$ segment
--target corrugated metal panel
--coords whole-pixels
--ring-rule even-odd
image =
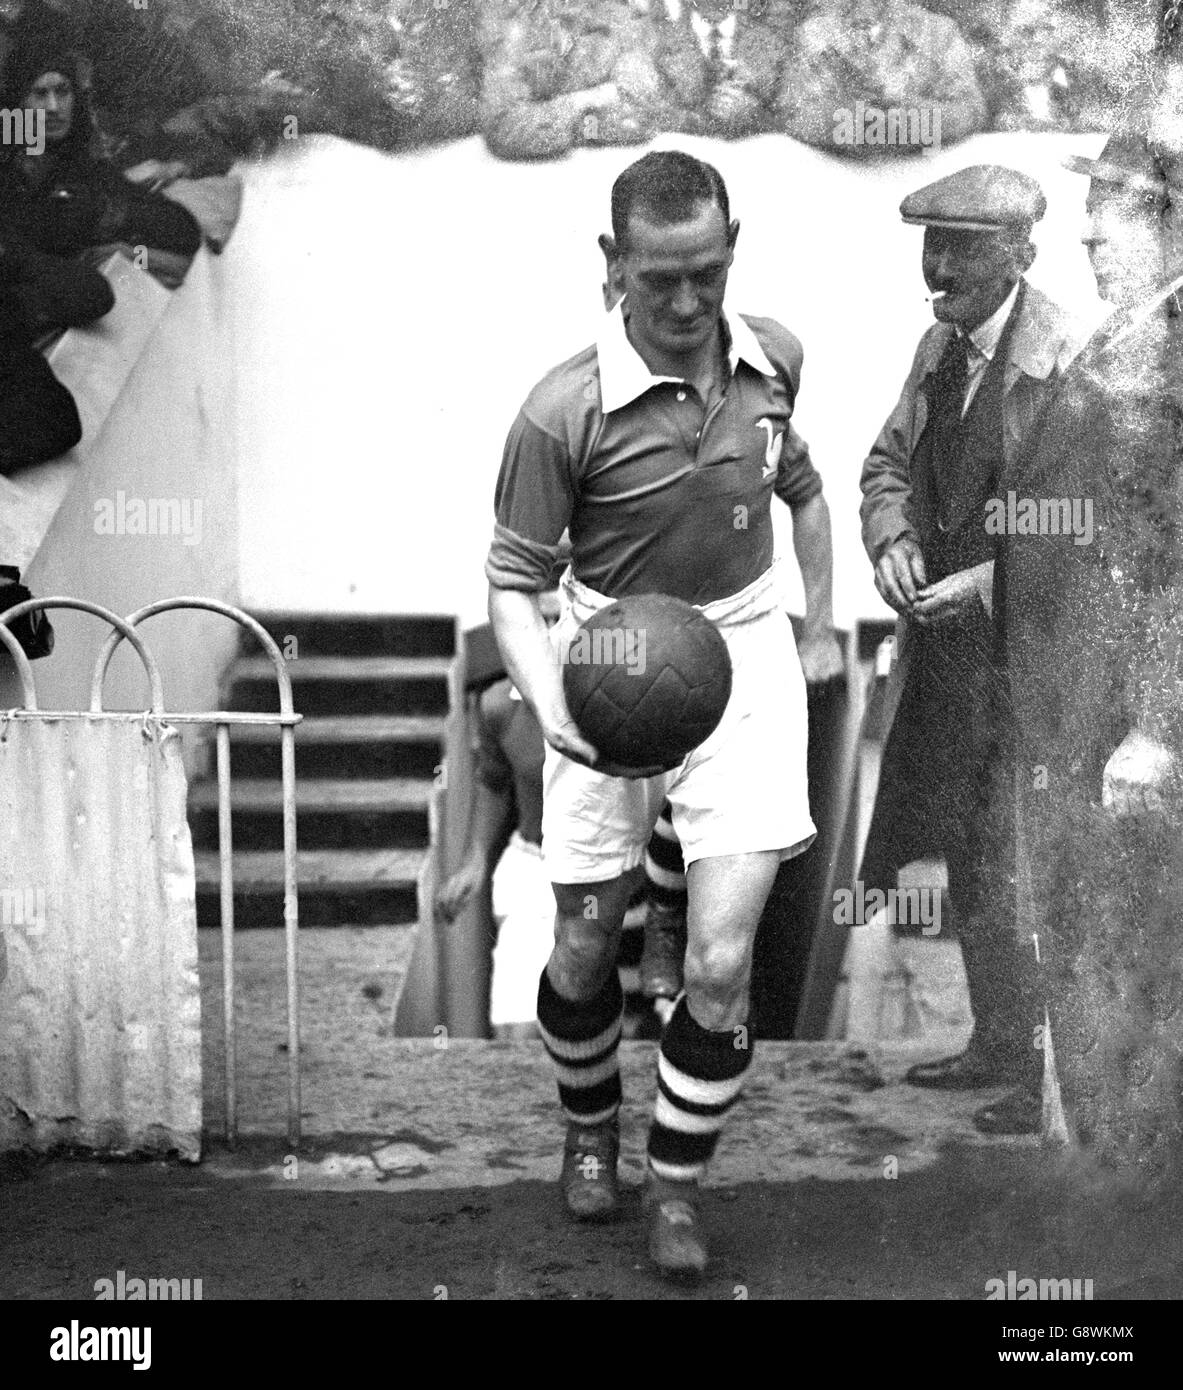
[[[92,719],[0,719],[0,927],[6,939],[8,976],[0,985],[0,1148],[76,1145],[114,1152],[175,1151],[195,1161],[201,1154],[201,1043],[193,857],[185,810],[186,786],[177,732],[155,717],[133,722]]]

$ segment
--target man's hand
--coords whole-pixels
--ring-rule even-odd
[[[798,652],[803,673],[807,684],[818,685],[842,678],[845,673],[844,658],[836,635],[831,628],[816,633],[804,632],[798,645]]]
[[[1161,787],[1178,769],[1178,757],[1170,748],[1134,728],[1126,737],[1109,758],[1103,772],[1102,805],[1119,817],[1163,809]]]
[[[955,623],[967,619],[974,610],[983,606],[976,568],[955,572],[932,585],[921,589],[910,611],[913,618],[921,627]]]
[[[877,590],[887,603],[898,612],[908,612],[927,582],[923,558],[919,544],[913,538],[903,537],[891,545],[880,557],[875,566],[874,577]]]
[[[472,896],[480,888],[486,867],[480,855],[469,855],[439,889],[436,896],[436,917],[446,923],[452,922],[464,908]]]

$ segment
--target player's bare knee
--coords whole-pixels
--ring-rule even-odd
[[[684,981],[692,1014],[702,1026],[713,1030],[729,1028],[747,1022],[750,952],[744,947],[713,944],[688,951],[685,964]]]
[[[551,963],[552,978],[560,992],[572,998],[586,998],[596,993],[614,967],[619,933],[610,923],[606,925],[593,918],[586,918],[580,913],[571,914],[560,911],[556,921],[556,941]]]

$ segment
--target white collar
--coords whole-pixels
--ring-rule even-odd
[[[629,404],[656,384],[664,382],[681,383],[685,378],[653,374],[627,337],[622,300],[606,317],[596,345],[600,380],[601,409],[605,415]],[[721,316],[729,341],[729,365],[733,375],[741,358],[766,376],[775,376],[776,372],[747,323],[739,314],[729,314],[723,309]]]
[[[1007,321],[1014,306],[1021,282],[1017,280],[1011,291],[996,311],[986,320],[966,335],[982,357],[991,362],[1002,336]]]

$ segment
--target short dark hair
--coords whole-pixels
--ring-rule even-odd
[[[636,211],[656,225],[665,226],[693,220],[698,204],[704,202],[718,205],[726,223],[730,224],[729,200],[722,176],[713,166],[680,151],[656,151],[647,154],[624,170],[615,181],[611,194],[612,233],[618,253],[626,248],[629,217]]]

